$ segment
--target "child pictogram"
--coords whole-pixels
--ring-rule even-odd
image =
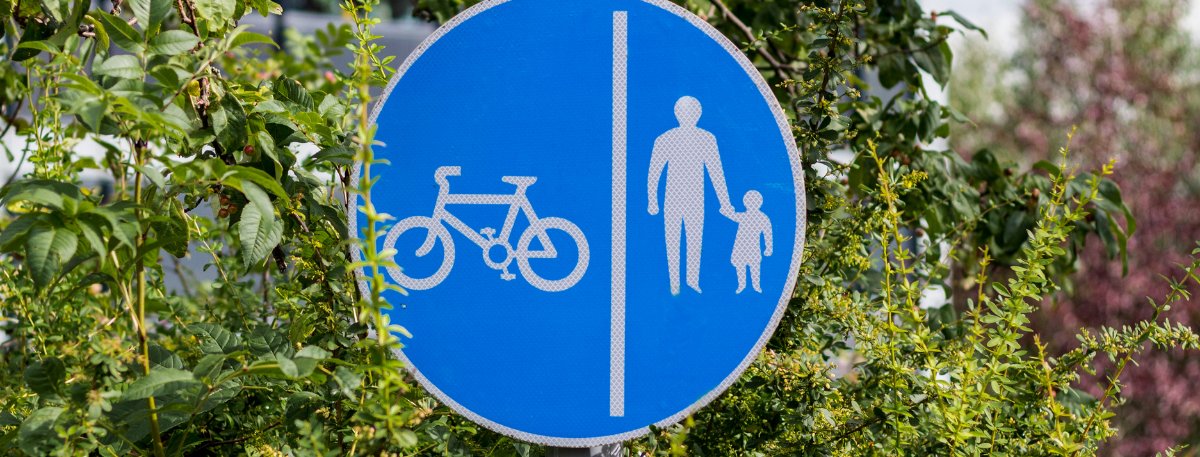
[[[757,191],[751,190],[744,195],[743,202],[746,208],[745,212],[730,212],[727,216],[739,224],[731,257],[731,261],[737,272],[739,285],[736,293],[742,292],[746,285],[746,269],[750,271],[752,285],[755,291],[761,293],[760,282],[760,268],[763,255],[770,256],[773,248],[771,223],[768,217],[759,210],[763,202],[762,196]],[[765,242],[765,249],[760,252],[760,233]]]

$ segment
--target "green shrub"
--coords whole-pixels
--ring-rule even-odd
[[[412,385],[391,353],[406,332],[383,315],[384,260],[375,243],[388,218],[375,212],[368,196],[376,163],[367,118],[371,92],[392,74],[372,43],[371,1],[342,4],[354,26],[333,27],[278,54],[269,38],[236,25],[244,13],[279,13],[270,0],[136,0],[122,6],[133,16],[87,10],[91,2],[44,0],[0,4],[8,35],[22,37],[0,65],[2,102],[28,105],[29,120],[10,113],[6,126],[28,140],[19,154],[35,170],[0,190],[9,217],[0,233],[0,311],[8,338],[0,355],[0,450],[33,455],[532,455],[543,450],[484,430],[458,416]],[[1028,313],[1054,296],[1057,281],[1072,272],[1086,235],[1096,233],[1119,254],[1136,226],[1106,168],[1083,174],[1048,161],[1019,173],[982,150],[970,158],[924,147],[967,118],[929,98],[919,68],[943,85],[950,75],[949,17],[967,31],[976,28],[955,14],[927,15],[911,0],[856,4],[698,0],[686,4],[744,47],[790,111],[807,175],[809,242],[797,292],[769,348],[728,393],[684,423],[626,445],[629,453],[717,455],[1090,454],[1113,432],[1108,421],[1120,399],[1119,373],[1147,346],[1193,348],[1199,342],[1189,329],[1160,322],[1160,313],[1188,295],[1184,285],[1200,264],[1192,263],[1148,321],[1081,337],[1078,349],[1049,355],[1025,326]],[[191,245],[212,256],[216,281],[184,283],[183,293],[172,292],[163,280]],[[921,307],[927,289],[948,288],[952,261],[974,276],[970,305]],[[1098,355],[1115,364],[1100,398],[1089,397],[1076,383]],[[118,185],[111,197],[81,185],[81,173],[90,168],[110,174]],[[883,86],[902,88],[889,100],[863,96],[862,71],[876,71]],[[360,197],[367,222],[362,234],[347,233],[343,203]],[[461,2],[420,2],[415,14],[445,20],[465,7]],[[73,153],[82,140],[98,141],[108,152],[100,163]],[[349,47],[355,54],[349,69],[334,68],[327,58]],[[290,147],[308,142],[321,150],[310,158],[298,157]],[[360,182],[349,182],[354,161],[364,163]],[[362,263],[351,262],[350,248],[357,243],[365,253]],[[831,160],[835,149],[853,153],[848,164]]]

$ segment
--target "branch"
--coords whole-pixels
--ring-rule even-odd
[[[845,0],[839,6],[838,16],[834,21],[834,29],[830,36],[830,42],[828,47],[827,54],[830,58],[836,58],[836,51],[839,28],[836,23],[841,20],[844,14],[844,10]],[[821,86],[818,92],[818,98],[816,106],[819,110],[824,100],[824,94],[827,88],[830,74],[832,70],[827,68],[823,74]],[[815,133],[818,125],[814,123],[811,130]]]
[[[910,54],[918,52],[923,52],[938,46],[948,38],[945,34],[939,38],[930,43],[930,44],[919,49],[913,50],[898,49],[880,54],[879,54],[871,58],[876,61],[878,58],[896,54]]]
[[[721,11],[723,16],[735,25],[752,43],[755,39],[752,30],[736,17],[728,7],[724,3],[722,0],[713,0],[713,2]],[[762,47],[758,47],[757,52],[770,64],[772,68],[778,72],[786,74],[789,79],[795,79],[795,76],[791,69],[784,66],[773,56]],[[789,91],[794,95],[794,89],[790,86],[788,86]]]

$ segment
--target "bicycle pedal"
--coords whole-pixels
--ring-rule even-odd
[[[501,273],[501,278],[507,281],[509,281],[515,279],[515,274],[507,273]]]
[[[490,227],[486,227],[482,229],[481,228],[480,233],[483,235],[489,240],[493,239],[493,235],[495,234],[495,230]]]

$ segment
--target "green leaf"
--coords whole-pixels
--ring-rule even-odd
[[[232,380],[224,383],[211,393],[198,410],[198,414],[208,411],[225,402],[234,398],[242,389],[241,385],[237,380]]]
[[[890,89],[899,83],[905,80],[905,57],[900,54],[892,54],[883,56],[879,60],[879,77],[881,85],[886,89]]]
[[[61,446],[62,440],[54,429],[55,424],[65,409],[57,407],[45,407],[34,412],[20,425],[18,442],[19,448],[28,455],[52,455],[53,451]]]
[[[243,350],[240,339],[237,335],[230,332],[220,325],[212,323],[200,323],[188,325],[188,330],[200,340],[200,350],[205,353],[210,354],[228,354]]]
[[[42,40],[38,41],[21,42],[17,47],[18,50],[30,50],[45,51],[52,54],[60,52],[57,46],[48,41]]]
[[[1114,218],[1109,218],[1109,231],[1113,233],[1116,237],[1119,255],[1122,265],[1122,278],[1128,274],[1128,254],[1127,249],[1128,241],[1128,237],[1124,231],[1118,226]]]
[[[24,381],[29,388],[44,399],[55,398],[63,391],[66,374],[66,368],[64,363],[56,357],[48,357],[27,366],[23,373]]]
[[[236,165],[230,168],[236,171],[233,176],[243,180],[250,181],[262,187],[284,201],[289,199],[288,195],[279,183],[274,179],[261,170],[244,166]]]
[[[260,113],[274,113],[278,114],[287,112],[286,107],[278,101],[274,100],[265,100],[260,102],[254,107],[253,112]]]
[[[309,420],[324,403],[321,396],[311,392],[305,392],[301,391],[293,394],[288,397],[286,401],[286,407],[284,417],[285,423],[289,428],[294,426],[295,420]]]
[[[70,87],[78,89],[89,94],[99,96],[103,94],[103,89],[96,84],[96,82],[83,75],[77,74],[61,74],[57,76],[70,80],[71,83],[64,84],[65,87]]]
[[[92,217],[80,217],[77,221],[83,236],[88,242],[90,246],[101,258],[101,264],[108,255],[107,245],[102,237],[103,229],[99,221]]]
[[[355,152],[348,147],[343,145],[338,145],[324,149],[312,156],[309,160],[312,163],[329,162],[336,165],[347,166],[354,164]]]
[[[41,0],[42,10],[54,20],[54,22],[60,23],[64,21],[68,12],[64,11],[65,7],[68,2],[60,0]]]
[[[144,40],[141,34],[119,17],[101,11],[97,11],[110,37],[115,44],[125,50],[132,53],[137,53],[144,50]]]
[[[77,246],[78,236],[64,227],[56,227],[46,223],[35,224],[26,238],[26,263],[35,284],[39,289],[48,285],[55,277],[60,267],[62,259],[68,259],[73,256]]]
[[[0,450],[6,447],[19,436],[19,428],[16,429],[12,429],[0,437]],[[0,38],[2,38],[4,34],[0,33]],[[2,31],[4,27],[0,27],[0,31]]]
[[[53,35],[55,30],[50,24],[37,21],[28,21],[19,43],[26,43],[40,41],[49,38]],[[15,50],[12,56],[12,60],[16,62],[20,62],[34,57],[41,53],[40,49],[24,48]]]
[[[69,112],[73,114],[94,133],[99,133],[103,120],[103,116],[109,107],[106,100],[93,96],[82,101],[72,108]]]
[[[1048,172],[1049,176],[1056,178],[1061,176],[1061,171],[1058,166],[1046,160],[1040,160],[1031,167],[1034,169],[1040,169]]]
[[[186,53],[195,47],[200,41],[199,37],[191,33],[180,30],[171,30],[162,33],[154,37],[150,42],[149,48],[151,52],[162,55],[176,55]]]
[[[136,56],[130,55],[117,55],[106,59],[98,65],[93,65],[93,73],[97,75],[105,75],[128,79],[133,79],[140,78],[145,74]]]
[[[271,0],[250,0],[250,5],[257,9],[262,17],[266,18],[270,14],[282,15],[283,11],[281,5]]]
[[[102,22],[99,20],[98,11],[89,13],[81,21],[94,26],[97,43],[97,49],[104,50],[108,50],[110,46],[110,38]]]
[[[201,384],[194,379],[192,373],[184,370],[169,368],[157,368],[151,370],[150,373],[131,384],[121,395],[120,401],[138,400],[160,395],[172,393],[185,388]]]
[[[39,213],[31,213],[22,216],[11,223],[0,232],[0,252],[13,252],[22,245],[26,235],[33,226],[39,219]]]
[[[223,354],[207,354],[197,363],[193,375],[194,378],[199,381],[210,380],[215,380],[220,373],[220,370],[227,356]]]
[[[941,124],[940,115],[941,117],[941,107],[937,102],[931,100],[923,110],[920,119],[920,133],[922,141],[926,143],[931,143],[935,138],[935,133],[937,129]]]
[[[168,210],[171,216],[170,221],[154,221],[151,226],[160,240],[172,240],[163,244],[162,248],[177,258],[184,258],[188,253],[191,232],[188,221],[188,217],[183,211],[181,203],[174,198],[165,203],[170,206]]]
[[[137,21],[147,33],[148,36],[153,36],[159,29],[163,20],[164,20],[173,8],[171,0],[129,0]]]
[[[260,326],[255,329],[246,341],[246,349],[256,356],[261,357],[267,357],[271,355],[289,358],[295,354],[295,350],[286,336],[282,331],[265,326]]]
[[[61,210],[64,206],[64,199],[70,199],[78,201],[84,199],[83,194],[76,185],[50,180],[23,180],[14,183],[0,193],[3,197],[0,201],[0,206],[19,201],[26,201]]]
[[[948,105],[943,107],[944,110],[947,111],[954,120],[959,123],[969,123],[973,126],[977,125],[961,112],[953,107]]]
[[[317,346],[307,346],[295,353],[295,357],[299,358],[303,357],[308,358],[321,360],[330,358],[331,354],[330,352]]]
[[[194,2],[196,9],[200,16],[209,22],[221,25],[225,24],[228,20],[233,19],[237,3],[233,0],[198,0]]]
[[[275,361],[278,363],[280,372],[286,377],[294,379],[301,378],[300,370],[295,361],[286,357],[275,357]]]
[[[243,261],[248,265],[254,265],[263,260],[278,243],[282,234],[282,224],[276,222],[273,208],[266,193],[256,185],[250,182],[242,182],[243,192],[250,201],[243,210],[239,224],[239,239],[242,244]]]
[[[314,108],[314,102],[311,96],[305,88],[296,81],[285,76],[281,76],[276,80],[274,88],[277,98],[291,103],[295,105],[303,111],[312,111]]]
[[[339,102],[338,97],[330,96],[325,96],[318,107],[318,113],[326,119],[336,121],[342,118],[345,114],[345,106]]]
[[[361,384],[361,377],[352,371],[343,366],[338,366],[334,372],[333,378],[337,384],[342,394],[350,398],[355,398],[354,390],[358,388]]]
[[[152,367],[157,367],[175,369],[180,370],[188,368],[183,360],[177,355],[171,351],[157,344],[151,343],[148,345],[149,351],[149,358]]]
[[[912,58],[919,68],[930,74],[939,85],[945,86],[949,80],[950,74],[950,67],[941,49],[937,45],[935,47],[918,52],[912,52]]]
[[[240,32],[230,43],[230,49],[248,44],[257,43],[264,43],[269,44],[278,48],[279,46],[268,36],[252,32]]]
[[[166,189],[166,184],[165,179],[160,171],[154,168],[136,164],[129,164],[147,178],[160,189]]]
[[[228,151],[240,150],[244,147],[247,135],[247,121],[245,112],[240,103],[234,97],[226,95],[220,102],[219,109],[213,110],[212,115],[213,127],[220,145]]]
[[[952,17],[960,24],[967,29],[980,32],[987,40],[988,38],[987,32],[984,29],[980,28],[967,19],[956,12],[952,10],[949,10],[939,13],[944,15],[948,15]]]
[[[1126,235],[1131,236],[1136,232],[1137,226],[1137,222],[1127,205],[1124,204],[1121,190],[1117,184],[1111,180],[1103,177],[1100,181],[1097,189],[1100,199],[1094,200],[1093,203],[1103,208],[1110,213],[1114,214],[1119,213],[1123,213],[1126,219]]]

